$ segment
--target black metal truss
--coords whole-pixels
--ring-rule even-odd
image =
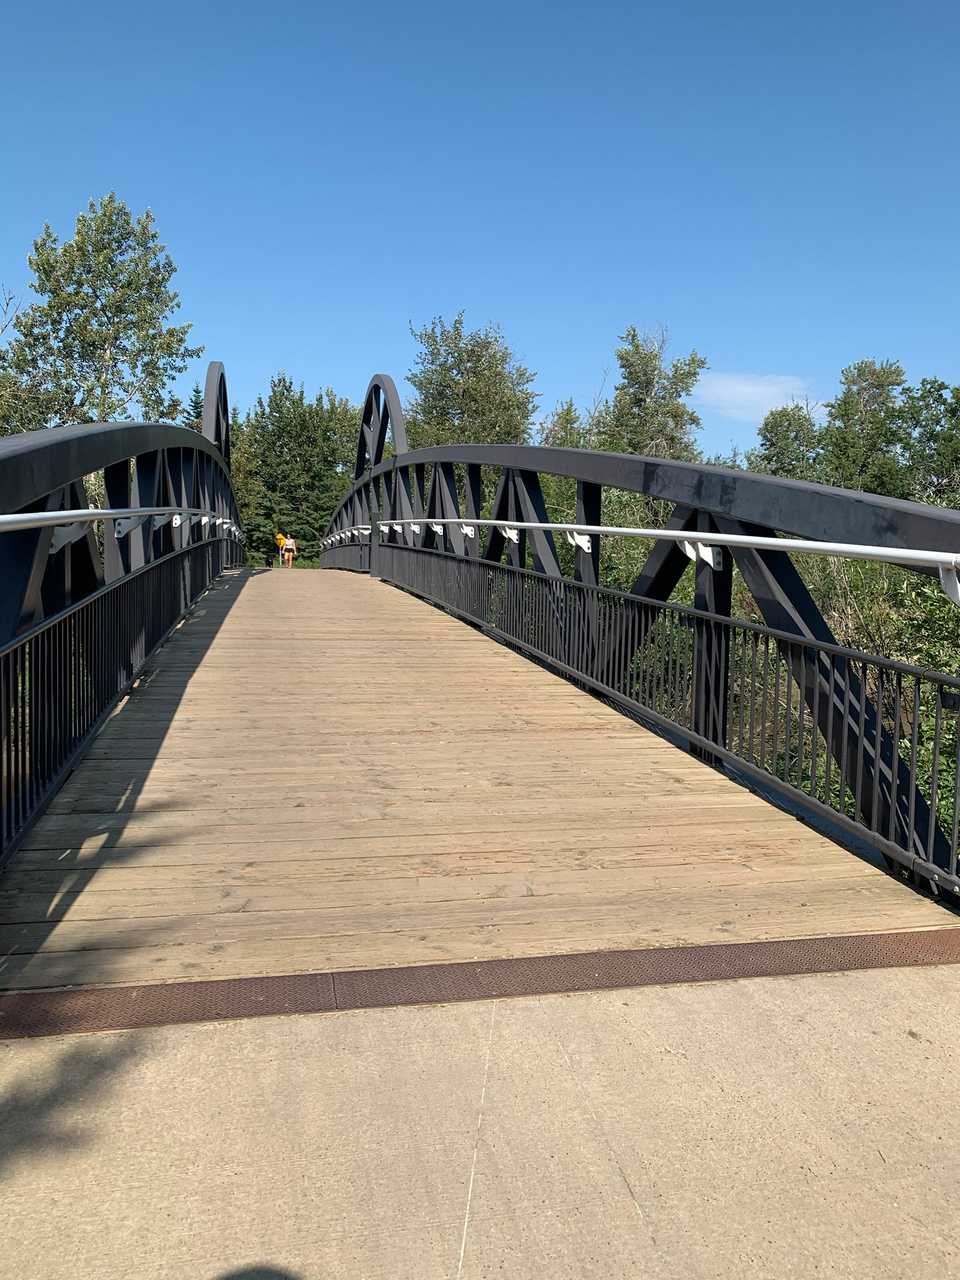
[[[231,486],[229,469],[230,435],[229,407],[223,365],[212,361],[206,377],[202,431],[167,424],[135,423],[68,425],[0,439],[0,511],[4,514],[80,510],[91,506],[86,480],[102,472],[105,506],[116,509],[162,507],[194,508],[237,523],[239,517]],[[165,555],[205,539],[204,524],[187,519],[176,529],[171,519],[149,517],[118,537],[114,521],[103,521],[101,540],[87,521],[0,533],[0,647],[32,625],[75,604],[101,587]]]

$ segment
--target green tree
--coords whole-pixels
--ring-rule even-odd
[[[537,395],[531,389],[535,375],[518,362],[497,327],[491,325],[471,332],[465,328],[463,311],[450,323],[437,316],[430,325],[410,331],[419,344],[414,367],[407,376],[416,393],[406,415],[412,447],[453,443],[530,444]]]
[[[7,426],[15,430],[64,421],[89,422],[129,417],[135,405],[147,419],[176,419],[182,407],[169,384],[203,348],[188,346],[189,324],[173,325],[168,322],[179,306],[179,295],[170,285],[177,268],[161,243],[150,210],[134,218],[125,203],[112,192],[77,217],[73,238],[61,244],[48,224],[35,242],[28,261],[34,277],[30,287],[41,300],[20,310],[13,322],[14,336],[2,354],[2,370],[16,385]]]
[[[552,415],[541,424],[538,442],[542,447],[569,448],[589,448],[588,426],[571,399],[557,405]],[[576,479],[544,474],[541,480],[546,507],[551,519],[557,522],[574,522],[576,517]],[[575,554],[564,537],[556,537],[555,542],[559,562],[565,575],[571,576],[574,570]]]
[[[747,469],[775,475],[806,480],[816,480],[820,473],[821,432],[808,402],[795,402],[768,412],[758,430],[759,446],[747,453]]]
[[[701,419],[687,402],[707,361],[695,351],[666,363],[667,340],[665,333],[643,334],[631,325],[621,337],[616,353],[620,376],[611,399],[599,403],[584,426],[584,437],[587,447],[691,462],[700,456],[695,437]],[[609,487],[603,491],[602,520],[606,525],[630,527],[660,527],[669,514],[670,506],[639,494]],[[653,544],[630,538],[602,538],[601,543],[601,576],[606,585],[629,590]]]
[[[907,435],[897,396],[904,383],[904,372],[899,362],[866,360],[857,361],[842,371],[841,390],[835,399],[827,403],[827,421],[821,433],[821,455],[818,479],[830,484],[895,497],[908,497],[910,490],[910,476],[906,461]]]
[[[204,401],[204,396],[199,383],[195,383],[188,402],[183,411],[181,420],[183,425],[190,427],[198,431],[202,430],[202,424]]]
[[[538,443],[546,447],[583,448],[589,446],[587,440],[587,426],[571,398],[558,404],[552,415],[541,424]]]
[[[29,390],[12,371],[5,351],[0,350],[0,437],[17,430],[42,425],[39,420],[31,420],[31,406],[34,400]],[[0,339],[11,329],[19,311],[19,304],[14,294],[5,287],[0,286]]]
[[[937,378],[924,378],[917,388],[907,386],[903,391],[899,411],[906,440],[906,460],[910,475],[911,496],[917,500],[956,507],[960,505],[960,387],[951,386]]]
[[[297,388],[285,373],[273,377],[267,399],[259,398],[253,412],[232,432],[232,477],[252,559],[273,556],[274,534],[279,530],[296,537],[302,555],[308,558],[317,554],[319,541],[333,511],[350,484],[358,418],[357,409],[330,389],[311,402],[306,397],[302,385]]]
[[[257,549],[262,556],[263,549],[257,541],[256,522],[260,519],[264,505],[264,491],[259,472],[259,464],[257,454],[257,440],[252,415],[241,416],[235,405],[231,410],[231,483],[247,541],[248,552]]]
[[[666,334],[643,335],[631,325],[619,340],[624,344],[615,351],[621,375],[611,400],[601,405],[594,415],[593,434],[600,449],[681,460],[695,460],[700,456],[694,435],[701,425],[699,416],[686,402],[708,362],[695,351],[666,365],[665,360],[667,343]]]

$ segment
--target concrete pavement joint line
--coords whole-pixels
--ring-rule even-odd
[[[457,1280],[461,1277],[463,1267],[474,1185],[488,1078],[496,1009],[496,1003],[491,1008],[491,1014],[480,1098],[479,1103],[474,1145],[472,1157],[457,1271]]]
[[[749,978],[892,968],[907,968],[960,963],[960,926],[939,929],[628,950],[594,951],[346,971],[326,971],[179,982],[8,991],[0,995],[0,1040],[300,1013],[330,1012],[717,981]]]

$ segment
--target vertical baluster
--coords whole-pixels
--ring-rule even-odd
[[[785,645],[786,673],[786,699],[784,733],[784,760],[783,781],[789,783],[790,779],[792,738],[792,703],[794,679],[793,674],[793,644],[788,641]]]
[[[911,740],[909,774],[909,788],[908,838],[907,848],[911,853],[915,853],[916,817],[917,762],[919,739],[920,699],[919,677],[913,676],[913,721],[911,733]]]
[[[862,820],[863,764],[866,729],[867,683],[867,670],[865,662],[860,662],[860,673],[859,723],[857,737],[855,788],[854,799],[855,815],[858,820]]]
[[[800,668],[800,679],[797,703],[798,720],[797,735],[797,775],[796,786],[798,790],[803,790],[803,780],[802,776],[804,760],[804,751],[806,731],[806,693],[808,688],[807,659],[807,650],[805,645],[799,643],[798,648]]]
[[[737,752],[741,758],[745,758],[745,698],[746,676],[746,636],[745,632],[739,632],[739,662],[735,659],[731,665],[736,668],[738,685],[737,694],[737,709],[738,739]],[[736,634],[733,641],[736,647]]]
[[[17,754],[16,774],[17,780],[17,827],[25,822],[27,817],[27,804],[26,791],[28,771],[28,733],[26,648],[21,644],[16,650],[16,732]]]
[[[934,744],[931,768],[930,811],[926,849],[926,860],[932,863],[935,838],[938,828],[938,799],[942,714],[940,685],[934,686],[935,704]]]
[[[882,742],[883,714],[886,690],[885,670],[881,667],[876,667],[876,692],[875,703],[876,711],[873,748],[873,783],[871,799],[871,828],[879,834],[881,830],[880,809],[880,780],[882,761],[881,756]]]
[[[818,746],[820,731],[820,708],[821,656],[818,650],[812,648],[809,652],[810,665],[812,670],[813,682],[811,699],[812,703],[810,715],[811,736],[810,749],[810,768],[811,776],[809,793],[814,799],[817,795],[817,778]]]
[[[622,597],[617,596],[615,600],[617,648],[616,661],[615,686],[617,692],[622,695],[624,687],[626,672],[626,659],[625,610]]]
[[[750,760],[756,764],[756,700],[758,653],[758,646],[759,642],[757,633],[750,631],[751,657],[750,705],[749,727],[750,739]],[[743,632],[745,639],[747,634]]]
[[[890,776],[890,799],[887,837],[891,842],[895,841],[897,830],[896,825],[900,801],[899,794],[899,748],[902,712],[902,673],[897,671],[894,676],[894,708],[891,732],[892,752]]]
[[[951,836],[949,871],[951,876],[957,877],[958,851],[960,844],[960,713],[954,718],[955,748],[953,758],[954,778],[953,801],[953,818]]]
[[[12,835],[9,825],[12,808],[10,791],[11,775],[10,761],[9,666],[9,654],[0,655],[0,858],[5,851]]]

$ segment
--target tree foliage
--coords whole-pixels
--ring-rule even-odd
[[[611,398],[598,402],[587,415],[580,415],[571,400],[561,403],[540,430],[540,444],[602,450],[692,461],[700,456],[695,436],[701,420],[688,402],[707,361],[694,350],[667,363],[667,336],[662,332],[647,335],[630,325],[620,339],[621,344],[615,352],[620,374]],[[607,488],[603,494],[603,523],[617,526],[656,527],[669,515],[668,506],[630,491]],[[652,544],[633,539],[603,538],[601,571],[605,584],[622,589],[630,589]],[[575,514],[576,487],[575,483],[552,477],[544,482],[551,511],[562,510],[554,519],[573,521]]]
[[[840,394],[826,404],[827,420],[822,432],[819,469],[825,483],[897,497],[908,497],[909,485],[903,464],[905,443],[902,418],[899,411],[898,394],[905,381],[903,368],[895,361],[862,360],[842,370]]]
[[[747,453],[747,469],[811,481],[818,475],[820,447],[820,430],[809,402],[796,402],[771,411],[766,415],[758,430],[759,445]]]
[[[408,380],[416,393],[405,414],[412,447],[464,442],[494,444],[530,444],[536,399],[532,386],[535,375],[519,363],[495,325],[472,331],[466,329],[462,311],[449,323],[438,316],[428,326],[410,331],[420,345]]]
[[[888,496],[952,506],[960,505],[960,389],[935,378],[925,378],[915,387],[906,384],[902,368],[896,361],[866,359],[844,368],[839,393],[825,405],[825,419],[819,423],[810,403],[794,403],[769,411],[759,429],[759,445],[747,453],[746,465],[751,470],[856,489]]]
[[[19,381],[10,368],[5,351],[0,350],[0,437],[13,430],[18,408],[23,398]],[[19,304],[15,295],[4,286],[0,286],[0,339],[4,337],[11,328],[19,310]]]
[[[758,447],[747,454],[747,467],[781,476],[855,488],[888,496],[955,507],[960,506],[960,389],[935,378],[923,378],[917,386],[906,385],[904,371],[897,361],[863,359],[842,370],[838,394],[825,405],[825,418],[819,422],[809,405],[793,404],[771,411],[760,426]],[[960,612],[943,595],[936,583],[893,566],[805,556],[802,566],[803,576],[834,634],[842,643],[949,672],[960,669]],[[750,603],[741,586],[738,606],[749,613]]]
[[[89,422],[129,418],[136,407],[146,420],[175,419],[183,407],[169,385],[203,349],[188,345],[189,324],[173,325],[169,321],[180,306],[178,293],[170,286],[177,267],[160,240],[150,210],[134,218],[126,204],[112,192],[77,217],[73,238],[62,243],[48,224],[35,242],[28,261],[33,277],[30,287],[40,300],[19,310],[13,321],[14,336],[0,356],[5,389],[5,423],[7,430],[22,430],[66,421]]]
[[[665,333],[642,334],[631,325],[620,339],[622,345],[615,352],[621,374],[612,399],[599,407],[593,416],[591,431],[597,448],[681,460],[693,460],[700,456],[695,433],[701,426],[700,418],[687,401],[707,363],[695,350],[666,364],[665,359],[667,340]]]
[[[950,385],[937,378],[924,378],[916,388],[908,386],[904,388],[899,407],[905,440],[905,462],[909,472],[911,496],[918,500],[960,508],[960,387]]]
[[[232,428],[232,477],[252,559],[261,561],[273,555],[275,534],[278,530],[295,537],[305,558],[317,555],[319,541],[332,514],[351,481],[360,410],[328,389],[313,401],[307,400],[302,385],[297,388],[285,373],[273,377],[267,399],[259,398],[252,412]]]
[[[204,397],[199,383],[195,383],[188,401],[182,412],[182,424],[198,431],[202,431],[202,425]]]

